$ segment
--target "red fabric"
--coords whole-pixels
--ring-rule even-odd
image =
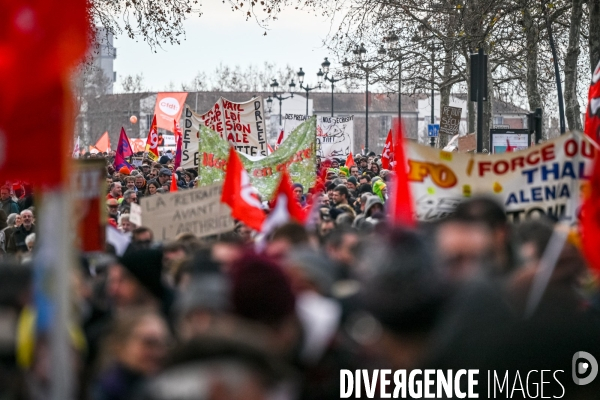
[[[98,151],[103,152],[107,152],[111,151],[111,149],[110,138],[108,132],[106,131],[98,140],[94,146],[92,146],[98,150]]]
[[[382,169],[387,169],[389,170],[392,165],[393,157],[393,144],[392,129],[390,129],[382,152],[381,161],[382,165]]]
[[[516,148],[516,146],[511,146],[509,139],[507,137],[507,143],[506,152],[514,152]]]
[[[351,151],[347,158],[345,164],[345,166],[349,168],[356,165],[354,161],[353,155]]]
[[[229,205],[232,211],[232,217],[243,222],[251,228],[255,230],[260,231],[265,218],[260,201],[258,198],[256,190],[251,186],[249,177],[236,151],[231,146],[228,160],[225,179],[222,193],[221,202]]]
[[[284,131],[282,130],[281,130],[277,140],[276,147],[277,147],[282,144],[284,135]]]
[[[586,115],[584,131],[587,135],[598,143],[600,143],[600,62],[599,62],[592,77],[592,81],[588,93],[588,103]]]
[[[169,192],[175,192],[178,190],[177,179],[177,174],[174,172],[172,175],[171,180]]]
[[[594,164],[594,168],[589,182],[590,188],[588,195],[583,204],[581,214],[581,228],[583,252],[587,260],[590,267],[596,274],[600,274],[600,251],[598,251],[598,243],[600,243],[600,158],[596,153],[596,158]]]
[[[414,209],[407,172],[406,170],[407,162],[404,150],[403,131],[402,122],[399,121],[394,124],[395,135],[397,139],[394,147],[395,167],[395,183],[393,186],[391,196],[391,220],[393,224],[407,226],[411,227],[415,226],[414,213]]]
[[[176,151],[174,161],[174,169],[176,170],[181,166],[182,154],[182,132],[180,127],[176,120],[174,120],[174,129],[176,144]]]
[[[304,224],[308,216],[308,213],[295,198],[293,191],[293,183],[291,180],[287,171],[284,171],[276,192],[274,196],[274,201],[273,208],[276,207],[278,198],[282,195],[287,196],[287,209],[291,219],[296,220],[299,224]]]
[[[89,21],[86,0],[0,0],[0,99],[0,176],[6,180],[22,179],[35,184],[56,185],[65,177],[71,146],[74,118],[74,109],[69,86],[71,70],[85,54],[89,39]],[[32,148],[31,143],[39,144]],[[52,156],[52,162],[47,162]]]
[[[153,161],[157,161],[159,157],[158,156],[159,137],[158,136],[157,124],[156,115],[154,115],[153,119],[147,138],[146,146],[146,150],[148,153],[148,158]]]

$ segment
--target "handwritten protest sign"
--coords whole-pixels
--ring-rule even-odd
[[[262,97],[256,97],[246,102],[240,103],[233,102],[221,97],[209,111],[200,116],[203,124],[219,134],[222,138],[227,140],[235,147],[237,151],[253,157],[258,156],[267,156],[268,152],[266,137],[263,103]]]
[[[516,222],[545,215],[556,218],[575,221],[580,203],[580,194],[583,184],[588,180],[596,150],[587,138],[579,133],[570,133],[526,150],[492,155],[450,153],[407,142],[408,177],[411,182],[411,188],[418,220],[432,220],[442,218],[451,214],[458,203],[467,198],[477,194],[491,195],[504,205],[510,220]]]
[[[220,202],[222,190],[222,184],[219,183],[198,188],[151,196],[142,198],[140,202],[141,210],[141,223],[153,231],[156,241],[166,241],[175,239],[177,235],[188,232],[200,237],[204,237],[231,231],[234,227],[233,220],[230,215],[230,210],[228,206]]]
[[[299,114],[286,114],[282,117],[284,118],[283,125],[283,136],[282,140],[280,144],[287,139],[293,130],[295,129],[309,118],[307,115]]]
[[[321,159],[334,158],[341,158],[345,159],[353,150],[354,140],[354,125],[353,116],[341,117],[336,118],[319,116],[317,122],[317,154]]]
[[[315,140],[316,118],[312,117],[295,129],[281,146],[268,156],[258,160],[252,160],[242,154],[241,159],[250,177],[251,183],[258,191],[265,200],[271,198],[280,180],[282,171],[287,170],[293,182],[302,184],[307,191],[314,183],[316,175],[316,145]],[[198,181],[199,186],[208,185],[224,181],[225,171],[229,154],[229,143],[223,139],[215,132],[206,127],[201,127],[199,144],[200,158]]]
[[[440,126],[439,133],[455,136],[454,135],[458,134],[461,120],[462,108],[457,107],[443,106],[442,109],[442,113],[440,121]]]

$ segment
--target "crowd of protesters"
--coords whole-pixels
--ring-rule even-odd
[[[387,185],[391,176],[374,154],[356,157],[353,166],[346,167],[343,160],[328,160],[319,166],[317,185],[310,190],[294,183],[296,200],[316,215],[306,227],[290,222],[272,231],[260,253],[255,248],[256,233],[239,221],[233,232],[203,239],[186,232],[169,243],[156,243],[151,229],[134,226],[129,219],[130,203],[168,191],[174,178],[181,190],[195,187],[195,171],[173,170],[172,159],[167,153],[155,163],[145,160],[137,168],[114,170],[110,154],[95,156],[107,159],[106,205],[109,222],[132,238],[122,257],[109,245],[104,254],[82,255],[72,274],[73,326],[69,327],[72,354],[77,376],[74,398],[97,400],[154,399],[340,399],[340,370],[405,369],[480,369],[480,382],[484,384],[486,370],[509,371],[511,387],[515,371],[562,370],[558,377],[569,399],[598,399],[600,378],[586,387],[573,384],[570,362],[575,352],[583,350],[600,357],[600,300],[597,283],[580,253],[577,227],[573,226],[539,303],[529,308],[533,284],[541,269],[541,259],[557,228],[556,221],[540,220],[510,224],[501,205],[486,197],[467,199],[445,220],[419,223],[415,229],[392,227],[387,216]],[[28,239],[35,229],[31,188],[12,185],[0,189],[0,223],[7,222],[0,234],[0,244],[7,255],[0,270],[0,326],[4,327],[0,336],[0,399],[47,399],[51,362],[48,338],[36,332],[36,313],[32,298],[32,263],[11,261],[10,254],[31,252]],[[561,385],[547,386],[545,396],[561,397]],[[522,398],[526,392],[517,391],[511,398]],[[479,398],[487,398],[483,385]],[[377,390],[375,398],[386,398]]]

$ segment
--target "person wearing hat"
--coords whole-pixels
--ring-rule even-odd
[[[164,311],[164,302],[168,297],[168,291],[162,280],[162,261],[163,255],[162,250],[154,249],[132,250],[128,249],[118,262],[111,265],[108,270],[107,284],[106,289],[108,298],[116,311],[140,307],[151,309],[158,311]]]
[[[165,166],[170,163],[171,160],[170,159],[167,155],[164,155],[160,157],[159,162],[161,164],[164,166]]]
[[[123,176],[128,176],[130,175],[130,171],[128,167],[126,166],[124,166],[119,169],[119,174]]]
[[[350,176],[347,180],[346,182],[346,186],[350,192],[352,196],[352,197],[356,197],[356,190],[358,185],[358,181],[357,180],[354,176]]]
[[[159,172],[157,179],[161,186],[167,185],[172,175],[172,171],[167,168],[162,168]]]
[[[298,183],[294,183],[292,187],[295,198],[302,207],[306,207],[306,200],[304,194],[304,189],[302,184]]]

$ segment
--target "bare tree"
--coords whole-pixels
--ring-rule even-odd
[[[135,75],[131,75],[121,76],[121,82],[122,88],[124,93],[140,93],[146,91],[144,87],[144,80],[143,75],[144,74],[140,73]]]

